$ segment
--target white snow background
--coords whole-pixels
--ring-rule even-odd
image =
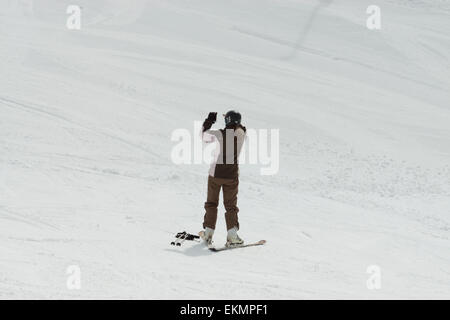
[[[0,298],[63,299],[309,299],[450,298],[450,0],[313,1],[307,0],[1,0],[0,5]],[[169,246],[174,234],[185,230],[196,234],[202,227],[208,165],[176,165],[171,162],[172,132],[179,128],[193,129],[193,121],[202,121],[210,111],[224,112],[230,109],[239,110],[248,129],[280,129],[280,171],[274,176],[261,176],[257,166],[242,165],[239,197],[241,237],[248,241],[267,239],[266,246],[212,253],[199,243],[186,243],[180,248]],[[67,8],[71,3],[82,7],[82,30],[67,30]],[[368,5],[380,6],[382,30],[369,30],[366,25]],[[69,290],[67,268],[73,264],[81,269],[81,290]],[[367,267],[379,266],[381,288],[369,291]],[[215,244],[225,243],[224,208],[220,205]]]

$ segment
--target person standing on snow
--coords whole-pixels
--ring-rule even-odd
[[[203,226],[204,230],[204,239],[208,245],[212,245],[212,239],[216,224],[220,190],[223,189],[223,199],[226,212],[225,217],[227,229],[227,241],[226,246],[242,245],[245,242],[238,236],[237,232],[239,229],[237,199],[239,180],[239,175],[238,158],[244,142],[246,134],[246,128],[241,125],[241,114],[236,111],[228,111],[225,115],[225,128],[220,130],[212,130],[211,127],[216,122],[217,116],[216,112],[209,113],[208,118],[204,121],[202,131],[202,140],[207,143],[218,142],[218,147],[209,171],[208,183],[207,200],[204,205],[205,211]]]

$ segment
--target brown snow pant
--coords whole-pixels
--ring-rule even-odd
[[[204,206],[206,211],[204,218],[203,228],[209,227],[207,228],[215,229],[217,217],[220,189],[223,188],[223,199],[226,212],[225,216],[227,231],[236,226],[239,230],[238,214],[239,210],[237,206],[237,199],[239,180],[238,178],[234,179],[226,179],[209,176],[208,181],[207,201]]]

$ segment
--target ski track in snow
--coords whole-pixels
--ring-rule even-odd
[[[81,31],[65,30],[67,1],[48,0],[44,3],[34,2],[33,10],[22,7],[26,1],[10,1],[0,4],[0,293],[2,299],[26,298],[63,299],[165,298],[176,299],[297,299],[448,298],[450,294],[450,108],[450,61],[449,4],[444,1],[381,0],[383,30],[375,32],[365,29],[365,4],[355,1],[261,1],[229,2],[224,0],[170,1],[135,0],[127,7],[109,0],[81,1],[84,23]],[[258,167],[242,165],[239,197],[241,236],[250,242],[265,239],[265,246],[213,253],[198,243],[185,242],[181,248],[168,245],[178,231],[198,232],[202,223],[208,165],[176,166],[170,160],[172,130],[179,128],[193,129],[193,121],[201,121],[209,111],[224,112],[232,106],[242,112],[247,128],[280,128],[280,172],[275,176],[260,176]],[[67,290],[67,269],[71,264],[80,266],[82,290]],[[380,290],[367,290],[367,266],[378,265],[382,273]],[[221,204],[215,241],[218,246],[225,242],[225,223]]]

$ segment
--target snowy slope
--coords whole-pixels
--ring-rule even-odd
[[[382,30],[372,32],[366,28],[366,9],[373,1],[239,0],[90,0],[7,0],[0,3],[0,298],[158,298],[284,299],[345,298],[450,298],[450,31],[450,2],[443,0],[381,0]],[[241,111],[247,128],[280,130],[280,171],[274,176],[260,176],[258,166],[242,165],[239,203],[242,238],[249,241],[265,238],[268,245],[214,254],[197,243],[178,248],[168,246],[174,233],[185,230],[195,233],[201,229],[208,165],[176,165],[171,162],[172,132],[180,127],[193,131],[193,121],[202,121],[209,111],[225,112],[232,107]],[[83,9],[81,31],[66,29],[66,7],[76,1]],[[67,290],[68,265],[80,266],[82,290]],[[366,285],[369,265],[381,267],[381,289],[369,290]],[[222,205],[215,243],[226,241]]]

